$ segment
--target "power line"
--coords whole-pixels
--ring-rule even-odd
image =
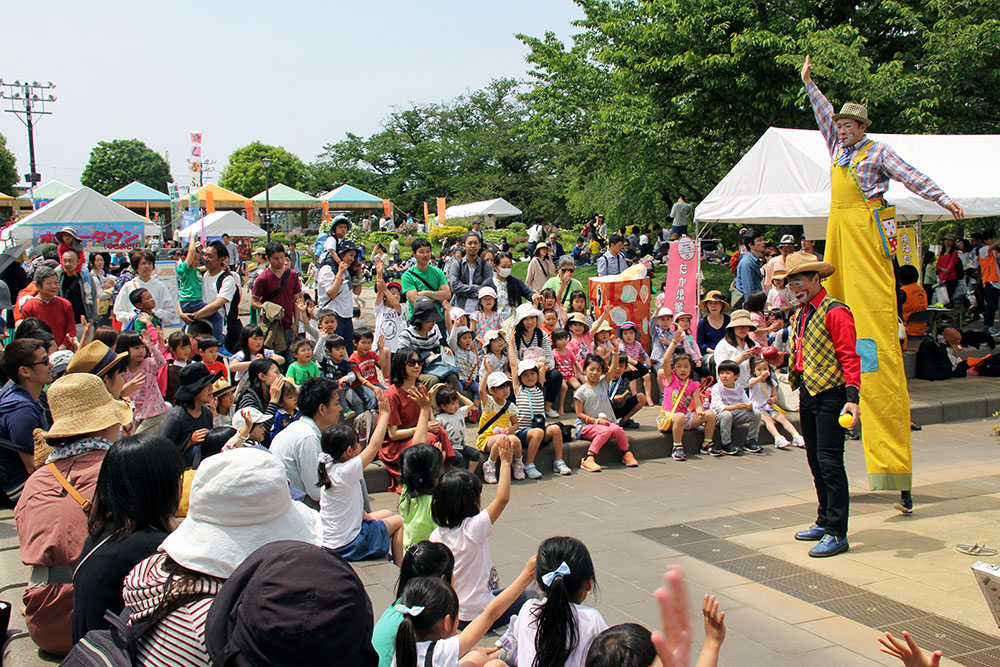
[[[4,99],[10,102],[11,108],[5,111],[16,115],[26,127],[28,132],[28,139],[30,172],[24,176],[29,186],[29,195],[34,209],[33,187],[41,180],[41,176],[37,173],[34,148],[34,126],[37,121],[33,116],[51,115],[51,111],[46,110],[45,105],[56,101],[57,99],[50,91],[56,87],[53,82],[41,83],[35,80],[31,82],[16,80],[12,83],[3,81],[0,77],[0,100]]]

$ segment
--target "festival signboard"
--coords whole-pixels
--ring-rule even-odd
[[[142,246],[144,239],[144,224],[140,222],[133,223],[115,222],[92,222],[90,223],[77,223],[73,226],[82,241],[85,251],[117,251],[138,249]],[[55,234],[66,226],[59,223],[35,223],[32,227],[33,245],[59,243]]]
[[[900,266],[907,265],[911,265],[920,272],[920,247],[918,240],[916,229],[911,227],[902,227],[897,230],[898,238],[898,243],[895,255]]]
[[[698,318],[699,284],[699,243],[692,240],[689,236],[685,235],[670,244],[664,304],[676,313],[685,312],[692,314],[690,333],[696,336]]]

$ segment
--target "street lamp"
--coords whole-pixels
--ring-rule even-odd
[[[270,243],[271,231],[271,218],[269,202],[269,169],[273,162],[271,158],[264,157],[260,161],[265,171],[265,221],[267,237],[267,243]]]

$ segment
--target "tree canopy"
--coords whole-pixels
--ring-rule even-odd
[[[98,143],[91,151],[90,157],[81,177],[81,184],[91,188],[106,196],[136,180],[161,192],[166,192],[168,183],[172,181],[168,164],[164,158],[138,139],[124,139]]]
[[[16,167],[16,159],[12,152],[6,146],[6,137],[0,133],[0,192],[10,195],[13,195],[13,186],[19,181],[19,177]]]
[[[270,186],[280,183],[299,190],[311,190],[310,176],[306,166],[300,158],[280,146],[271,146],[257,140],[245,146],[234,150],[229,156],[227,166],[223,169],[219,183],[220,186],[247,197],[252,197],[265,190],[265,170],[261,163],[261,159],[266,157],[272,160],[269,172]]]

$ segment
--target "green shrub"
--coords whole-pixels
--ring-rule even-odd
[[[513,222],[506,227],[504,231],[508,234],[526,234],[526,225],[522,222]]]
[[[434,228],[429,233],[429,238],[432,244],[439,244],[444,237],[457,238],[463,236],[467,230],[466,228],[458,225],[443,225]]]
[[[514,254],[515,259],[522,257],[527,253],[528,249],[528,245],[527,241],[522,243],[519,243],[515,246],[513,246]]]

